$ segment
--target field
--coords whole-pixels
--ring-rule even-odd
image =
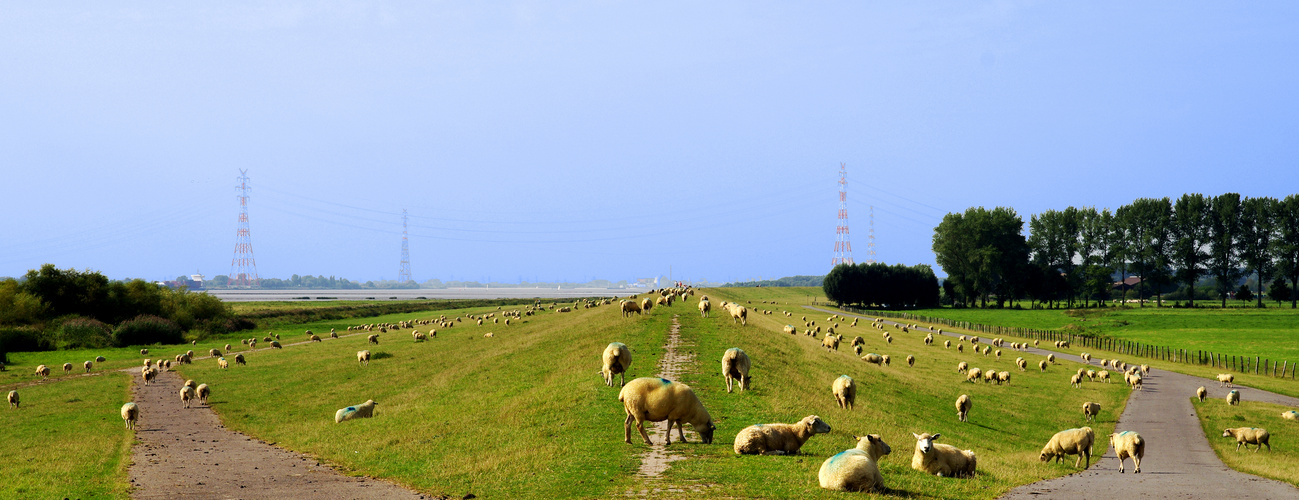
[[[1225,401],[1218,399],[1194,403],[1206,436],[1217,454],[1231,469],[1283,481],[1299,487],[1299,477],[1296,473],[1295,464],[1299,462],[1299,446],[1294,438],[1299,432],[1299,421],[1281,419],[1280,414],[1284,411],[1294,409],[1281,405],[1261,402],[1243,401],[1237,406],[1228,406]],[[1221,437],[1224,429],[1237,427],[1259,427],[1267,429],[1271,435],[1271,451],[1266,448],[1259,452],[1246,451],[1243,445],[1237,452],[1235,438]]]

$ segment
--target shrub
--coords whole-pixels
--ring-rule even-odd
[[[113,343],[120,347],[135,345],[146,345],[158,343],[167,344],[178,344],[183,342],[182,330],[179,325],[172,321],[161,317],[146,315],[141,315],[129,320],[122,322],[113,333]]]
[[[92,318],[74,317],[62,322],[54,335],[59,348],[64,349],[87,348],[101,348],[113,345],[113,338],[111,326]]]
[[[7,353],[12,352],[35,351],[44,351],[53,350],[54,346],[46,339],[41,336],[39,330],[29,327],[14,327],[10,328],[0,328],[0,361],[7,362]]]

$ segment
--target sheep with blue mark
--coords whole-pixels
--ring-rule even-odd
[[[856,438],[858,442],[856,447],[839,453],[826,460],[822,465],[818,474],[819,483],[822,488],[839,491],[860,491],[864,492],[887,489],[883,484],[883,479],[878,466],[878,460],[891,453],[891,448],[877,433]]]
[[[359,405],[351,406],[337,410],[335,416],[335,422],[340,423],[344,421],[362,418],[371,418],[375,407],[377,403],[371,399]]]

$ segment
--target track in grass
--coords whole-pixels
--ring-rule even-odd
[[[657,425],[650,424],[651,429],[647,430],[653,444],[648,452],[642,455],[638,475],[648,478],[657,478],[667,471],[671,462],[685,458],[680,455],[670,452],[662,442],[666,439],[660,439]],[[678,380],[686,364],[693,361],[693,357],[681,352],[679,348],[682,342],[680,335],[680,323],[674,314],[667,343],[665,347],[666,352],[659,361],[657,376],[664,379],[673,380]],[[686,436],[700,439],[693,430],[688,432]]]

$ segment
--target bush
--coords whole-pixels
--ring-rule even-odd
[[[62,349],[89,348],[101,348],[113,345],[113,338],[111,326],[92,318],[74,317],[62,322],[56,331],[55,338],[58,347]]]
[[[116,346],[122,347],[136,345],[148,345],[157,343],[166,344],[178,344],[183,343],[182,330],[178,324],[170,320],[155,316],[141,315],[129,320],[122,322],[113,333],[113,341]]]
[[[10,328],[0,328],[0,361],[7,362],[7,353],[12,352],[37,351],[44,351],[53,350],[54,346],[46,339],[42,337],[37,329],[29,327],[14,327]]]

